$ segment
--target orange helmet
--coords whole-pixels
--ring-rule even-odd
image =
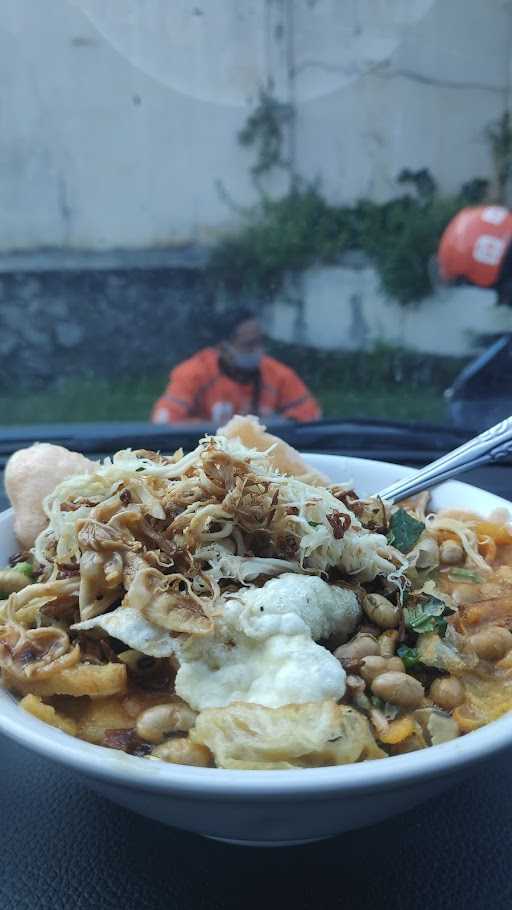
[[[441,238],[438,253],[438,266],[441,278],[448,282],[463,279],[473,284],[483,287],[491,287],[496,285],[499,279],[504,260],[512,239],[512,213],[500,206],[480,206],[465,208],[458,213],[447,226]]]

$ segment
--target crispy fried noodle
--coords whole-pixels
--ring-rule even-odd
[[[415,700],[372,690],[365,659],[395,660],[394,668],[410,687],[412,678],[395,653],[400,641],[418,654],[410,635],[430,641],[422,652],[438,676],[441,657],[448,653],[460,676],[474,671],[479,658],[455,660],[465,629],[452,630],[450,644],[441,641],[455,602],[449,591],[432,596],[420,569],[428,554],[430,570],[439,569],[439,535],[453,539],[461,563],[488,576],[492,569],[479,552],[477,532],[460,519],[426,516],[412,509],[393,526],[395,510],[380,501],[360,501],[348,485],[330,486],[280,472],[272,449],[247,448],[239,439],[220,435],[204,438],[192,453],[168,456],[148,451],[123,450],[79,475],[67,476],[43,501],[48,522],[27,557],[25,580],[16,566],[0,574],[10,586],[0,603],[0,662],[4,684],[23,697],[22,707],[66,733],[153,759],[240,768],[293,768],[383,757],[407,740],[406,752],[432,743],[430,728],[417,712],[444,710],[423,693]],[[417,534],[406,546],[400,544],[402,534]],[[366,635],[366,654],[359,645]]]

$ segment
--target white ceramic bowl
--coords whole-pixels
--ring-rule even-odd
[[[195,768],[148,761],[74,739],[21,711],[8,693],[0,689],[0,731],[28,748],[75,771],[78,778],[108,799],[158,821],[208,836],[239,843],[271,846],[307,842],[370,824],[410,808],[447,788],[492,754],[512,744],[512,714],[455,741],[407,755],[347,766],[289,771],[239,771]],[[352,480],[360,493],[371,493],[404,475],[409,470],[400,466],[358,459],[310,455],[307,460],[337,481]],[[438,507],[465,506],[485,514],[497,507],[510,505],[504,500],[462,483],[450,482],[437,489],[433,503]],[[16,548],[10,511],[0,515],[0,566]]]

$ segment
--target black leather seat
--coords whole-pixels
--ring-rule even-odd
[[[0,738],[1,821],[0,828],[0,907],[4,910],[191,910],[268,910],[334,910],[342,907],[352,910],[477,910],[487,908],[508,910],[512,905],[511,851],[512,847],[512,754],[504,755],[451,792],[404,815],[370,829],[348,833],[332,840],[300,848],[260,849],[231,847],[171,829],[123,810],[98,797],[66,771]]]

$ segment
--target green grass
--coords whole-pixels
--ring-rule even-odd
[[[68,380],[48,391],[30,391],[0,398],[0,426],[54,422],[109,421],[147,421],[153,403],[163,390],[167,379],[167,371],[155,375],[116,381],[90,378]],[[321,377],[321,383],[310,382],[321,403],[325,417],[368,418],[411,421],[416,420],[443,423],[446,419],[445,405],[441,390],[432,387],[420,388],[403,383],[378,383],[375,378],[366,386],[362,382],[349,383],[346,373],[336,381],[336,376]]]
[[[293,367],[321,401],[325,417],[358,418],[411,421],[446,422],[446,413],[443,391],[449,385],[465,363],[465,359],[422,354],[401,348],[381,344],[367,352],[354,351],[326,352],[269,340],[269,353]],[[144,421],[148,419],[153,402],[162,394],[168,380],[168,369],[160,369],[152,373],[136,376],[124,376],[117,380],[94,377],[90,374],[58,381],[51,389],[43,391],[26,391],[0,397],[0,426],[53,422],[112,421]]]
[[[374,389],[370,388],[362,389],[326,388],[319,391],[318,396],[322,404],[325,417],[361,418],[404,421],[420,421],[441,424],[447,423],[447,413],[445,401],[441,392],[434,389],[404,389],[401,385],[395,387]]]
[[[48,391],[27,391],[21,394],[0,397],[0,425],[5,425],[58,422],[107,421],[143,421],[147,419],[153,402],[163,392],[167,379],[167,372],[155,376],[115,381],[103,379],[86,378],[80,379],[76,378],[63,381]]]

